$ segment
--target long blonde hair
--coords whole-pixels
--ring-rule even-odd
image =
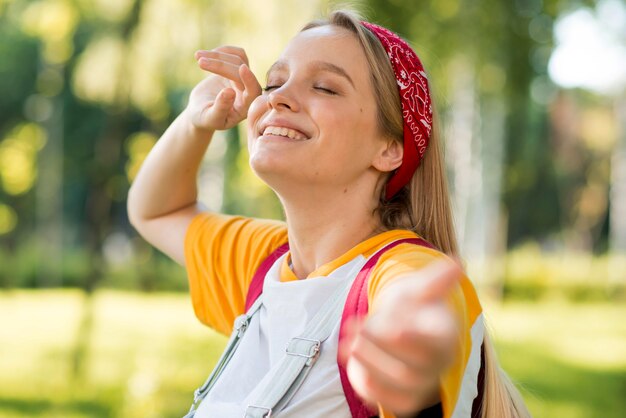
[[[390,200],[385,200],[385,189],[380,196],[377,211],[384,228],[412,230],[445,253],[455,257],[459,256],[449,196],[443,155],[440,138],[440,131],[435,113],[433,118],[435,122],[427,151],[419,167],[408,184]],[[386,52],[377,37],[360,23],[362,19],[359,14],[351,10],[337,10],[329,14],[328,19],[312,21],[303,27],[302,31],[321,26],[331,25],[349,30],[357,37],[365,53],[369,66],[372,85],[378,102],[378,122],[381,133],[402,143],[403,139],[403,124],[401,106],[395,76]],[[527,409],[520,394],[499,365],[489,337],[486,332],[483,343],[484,360],[484,388],[481,403],[481,418],[531,418]]]

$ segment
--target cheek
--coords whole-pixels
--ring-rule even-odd
[[[378,132],[378,109],[376,104],[372,99],[372,102],[364,103],[359,106],[356,110],[359,115],[359,123],[361,128],[366,130],[370,132]]]
[[[380,147],[380,138],[377,127],[377,116],[373,104],[363,103],[340,112],[329,115],[329,122],[332,117],[331,132],[333,143],[329,145],[329,151],[334,157],[332,163],[328,163],[335,171],[345,171],[347,175],[358,175],[371,167]]]
[[[256,97],[253,101],[248,109],[247,115],[248,127],[248,131],[249,133],[253,130],[259,119],[264,113],[267,108],[267,101],[265,97],[261,95]]]
[[[324,111],[325,133],[332,138],[331,144],[327,144],[338,152],[345,152],[349,151],[353,154],[359,154],[364,151],[363,146],[365,141],[376,132],[376,118],[372,111],[364,105],[360,106],[348,107],[341,109],[327,109]]]

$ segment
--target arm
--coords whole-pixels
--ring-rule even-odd
[[[197,176],[203,158],[215,130],[233,127],[246,117],[248,106],[261,92],[260,85],[247,65],[248,61],[245,52],[240,48],[224,46],[210,51],[198,51],[195,56],[201,69],[214,73],[199,83],[191,92],[188,106],[169,127],[148,155],[130,189],[128,197],[128,214],[131,223],[144,239],[179,263],[184,266],[184,240],[186,231],[192,219],[204,209],[197,199]]]
[[[144,239],[182,265],[184,265],[183,245],[185,232],[192,218],[202,210],[197,198],[196,177],[204,154],[210,142],[213,132],[209,131],[204,132],[196,128],[190,123],[188,113],[184,112],[174,121],[148,155],[130,189],[128,197],[128,214],[131,223]]]
[[[377,297],[375,310],[364,322],[351,324],[340,350],[341,357],[346,364],[349,379],[354,389],[366,402],[379,405],[386,411],[393,411],[397,417],[417,417],[419,413],[440,402],[440,378],[455,357],[460,324],[447,300],[459,281],[462,271],[451,261],[437,261],[409,275],[404,274],[386,285]]]

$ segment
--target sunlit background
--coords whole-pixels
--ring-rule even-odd
[[[194,50],[228,44],[243,46],[260,81],[289,39],[309,20],[320,16],[333,2],[317,0],[183,0],[0,0],[0,417],[180,417],[186,411],[194,389],[207,376],[225,340],[196,322],[188,299],[185,271],[146,244],[129,225],[125,205],[127,191],[145,156],[174,117],[184,108],[190,88],[204,76],[193,59]],[[388,26],[411,41],[426,66],[443,130],[458,234],[467,267],[483,299],[502,364],[521,388],[534,417],[626,417],[626,7],[621,0],[386,0],[353,1],[373,21]],[[201,199],[213,210],[263,217],[281,218],[278,200],[248,169],[244,127],[217,136],[209,150],[200,177]]]

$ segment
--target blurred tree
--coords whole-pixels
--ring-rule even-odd
[[[544,241],[565,229],[571,205],[558,197],[573,195],[564,185],[584,182],[587,171],[568,172],[564,177],[555,165],[560,158],[552,140],[553,129],[547,111],[555,87],[547,76],[547,65],[554,46],[552,32],[555,19],[562,11],[594,2],[562,2],[554,0],[534,0],[462,2],[457,0],[388,1],[370,0],[365,2],[375,20],[397,31],[412,41],[431,76],[431,83],[444,129],[459,240],[463,254],[474,262],[476,277],[492,283],[497,293],[501,287],[502,267],[495,262],[509,247],[530,239]]]
[[[321,8],[338,4],[331,0],[280,2],[224,2],[141,0],[16,0],[0,3],[0,52],[6,59],[0,60],[0,253],[0,284],[21,283],[31,285],[80,284],[91,290],[115,265],[134,264],[144,288],[155,288],[157,254],[133,232],[126,219],[125,196],[139,166],[164,129],[184,107],[189,90],[203,75],[192,58],[194,50],[226,43],[243,46],[262,85],[264,71],[272,63],[291,36]],[[464,2],[457,0],[369,0],[358,3],[370,18],[399,32],[412,42],[426,66],[445,136],[460,240],[465,256],[482,264],[479,277],[500,276],[492,257],[526,240],[573,242],[586,234],[592,246],[602,251],[607,242],[610,170],[606,167],[615,147],[601,148],[584,132],[589,126],[606,125],[606,105],[577,94],[577,111],[567,111],[574,103],[568,94],[554,95],[555,88],[547,74],[547,64],[553,49],[553,28],[556,17],[568,8],[595,5],[590,1],[529,0]],[[278,200],[248,169],[244,125],[214,139],[200,177],[201,196],[212,209],[255,216],[281,217]],[[20,279],[10,279],[8,269],[19,273]],[[72,261],[73,255],[85,259],[83,263]]]
[[[38,149],[21,128],[40,131],[37,124],[24,125],[23,111],[29,109],[38,116],[49,111],[44,104],[35,109],[36,100],[33,98],[36,91],[38,67],[38,43],[34,38],[23,31],[17,17],[25,5],[9,9],[8,5],[0,8],[0,53],[3,58],[0,63],[0,143],[0,252],[4,255],[0,275],[0,286],[13,283],[12,274],[13,261],[19,243],[26,238],[32,225],[34,207],[33,194],[29,193],[36,179],[36,161]],[[46,140],[39,135],[39,140]]]

